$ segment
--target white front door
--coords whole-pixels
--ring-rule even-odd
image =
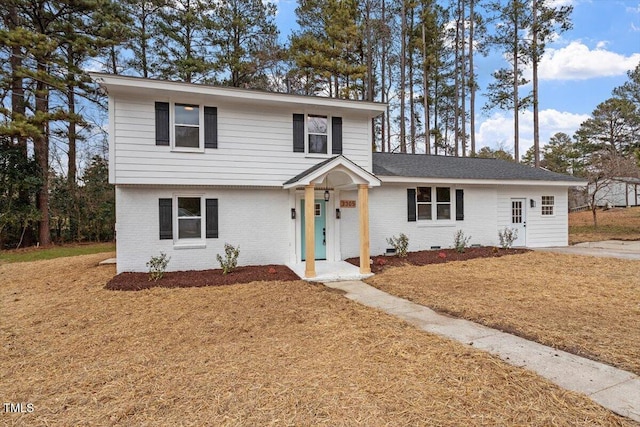
[[[514,240],[513,245],[515,247],[521,247],[526,246],[526,199],[522,198],[523,199],[511,199],[511,228],[517,230],[517,238]]]

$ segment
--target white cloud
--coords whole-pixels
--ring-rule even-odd
[[[539,78],[547,80],[586,80],[592,78],[624,75],[629,70],[635,68],[640,61],[640,53],[635,53],[628,56],[605,50],[606,42],[602,41],[598,43],[596,48],[592,50],[580,41],[573,41],[568,45],[559,49],[549,49],[542,59],[539,68]]]
[[[476,133],[476,140],[478,149],[484,146],[488,146],[494,149],[499,148],[505,149],[513,154],[513,142],[514,128],[513,117],[503,112],[497,112],[480,124]],[[591,116],[584,114],[578,114],[548,109],[539,112],[540,130],[540,143],[543,147],[556,132],[563,132],[572,136],[582,123]],[[520,146],[519,151],[521,157],[533,144],[533,111],[526,111],[521,113],[519,122]]]

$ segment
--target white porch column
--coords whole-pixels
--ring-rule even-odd
[[[358,184],[359,225],[360,237],[360,274],[367,274],[371,273],[370,262],[370,249],[369,228],[368,193],[368,184]]]
[[[314,199],[315,201],[314,184],[305,186],[304,198],[305,196],[305,215],[304,219],[305,229],[305,253],[306,258],[305,263],[305,278],[311,278],[316,276],[315,265],[315,206]]]

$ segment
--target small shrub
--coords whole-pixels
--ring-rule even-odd
[[[458,230],[454,235],[454,247],[457,253],[464,253],[467,246],[471,238],[471,236],[467,237],[464,236],[464,232],[462,230]]]
[[[165,253],[161,252],[159,256],[152,256],[150,260],[145,264],[149,269],[149,281],[157,281],[163,277],[167,266],[170,260]]]
[[[397,257],[403,258],[407,256],[408,249],[409,239],[404,233],[400,233],[399,237],[392,236],[391,238],[387,238],[387,243],[393,247],[396,251]]]
[[[441,259],[446,259],[447,256],[446,253],[441,251],[441,252],[438,253],[438,257]]]
[[[223,275],[227,274],[235,269],[237,265],[237,259],[239,255],[239,246],[235,247],[225,242],[224,248],[225,252],[225,256],[224,260],[220,254],[216,255],[217,259],[220,264],[223,271]]]
[[[512,247],[514,241],[517,239],[518,233],[517,229],[513,229],[505,226],[504,230],[499,231],[498,234],[501,248],[508,249]]]
[[[276,270],[274,267],[270,267],[268,270],[268,273],[271,274],[276,274],[277,271]]]
[[[387,260],[383,258],[377,258],[376,260],[376,264],[381,267],[387,264]]]

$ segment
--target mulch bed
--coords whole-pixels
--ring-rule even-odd
[[[221,269],[215,269],[199,271],[190,271],[168,272],[158,281],[149,281],[149,274],[138,272],[121,273],[115,276],[106,284],[105,288],[110,290],[137,291],[156,287],[171,288],[201,287],[210,286],[221,286],[259,281],[292,281],[301,279],[287,267],[282,265],[261,265],[259,266],[245,266],[239,267],[224,276]]]
[[[136,291],[157,287],[170,288],[202,287],[209,286],[221,286],[259,281],[288,281],[299,280],[298,276],[287,267],[282,265],[263,265],[259,266],[247,266],[239,267],[227,275],[223,275],[221,269],[216,269],[200,271],[190,271],[168,272],[159,281],[149,281],[149,273],[122,273],[115,276],[108,282],[105,288],[111,290]],[[490,257],[497,257],[528,252],[530,251],[526,249],[501,249],[493,247],[475,247],[466,249],[464,253],[459,253],[452,249],[432,250],[409,252],[406,258],[402,258],[395,256],[373,256],[372,272],[377,273],[388,267],[408,264],[413,265],[423,265]],[[359,258],[352,258],[345,260],[354,265],[359,266]]]
[[[401,266],[406,264],[419,266],[433,264],[445,263],[451,261],[461,261],[479,258],[491,258],[524,253],[531,251],[528,249],[522,249],[516,248],[506,249],[490,247],[476,247],[466,248],[464,252],[460,253],[453,249],[428,250],[412,252],[409,252],[405,258],[401,258],[397,256],[377,256],[371,257],[372,261],[371,270],[374,273],[378,273],[389,267]],[[355,266],[359,266],[359,256],[345,260]]]

